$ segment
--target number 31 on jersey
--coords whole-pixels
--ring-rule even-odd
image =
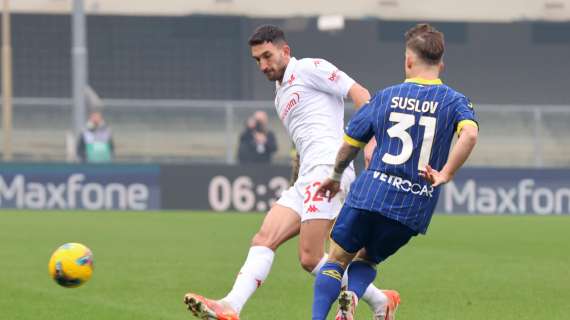
[[[389,153],[385,153],[382,158],[382,161],[388,164],[397,165],[403,164],[409,160],[412,155],[413,149],[413,140],[407,130],[417,123],[414,114],[409,114],[397,112],[391,112],[389,120],[396,123],[386,131],[391,138],[396,138],[402,141],[402,148],[399,154],[395,155]],[[419,125],[425,127],[418,164],[418,169],[423,170],[429,161],[435,133],[436,123],[436,117],[422,116],[419,120]]]

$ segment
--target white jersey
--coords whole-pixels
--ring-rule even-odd
[[[344,114],[344,98],[355,81],[326,60],[320,59],[306,58],[298,60],[292,57],[288,63],[281,85],[276,81],[276,93],[275,104],[277,113],[284,125],[300,156],[300,176],[315,166],[324,164],[334,165],[338,150],[343,140]]]

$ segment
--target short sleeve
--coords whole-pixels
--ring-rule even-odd
[[[355,82],[352,78],[329,62],[322,59],[307,59],[308,61],[303,63],[303,71],[306,84],[314,89],[328,93],[337,96],[346,97],[350,89]]]
[[[345,142],[355,147],[363,147],[371,140],[374,135],[373,120],[374,120],[373,111],[374,109],[372,101],[363,106],[353,115],[345,129],[345,133],[344,138]]]
[[[470,125],[479,128],[478,120],[475,113],[472,102],[466,97],[461,97],[457,102],[455,106],[454,115],[454,120],[455,132],[458,134],[465,125]]]

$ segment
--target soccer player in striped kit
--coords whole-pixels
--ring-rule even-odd
[[[377,142],[370,165],[354,182],[331,234],[332,242],[327,263],[320,270],[314,286],[313,320],[325,320],[333,302],[338,298],[339,305],[336,320],[352,320],[355,308],[364,291],[376,277],[376,266],[393,254],[417,234],[426,232],[436,205],[441,185],[451,180],[456,172],[466,160],[476,144],[478,133],[478,126],[473,108],[468,98],[443,83],[438,77],[443,67],[444,35],[428,24],[419,24],[406,32],[405,72],[407,79],[402,83],[379,91],[370,102],[357,111],[345,129],[344,142],[338,152],[333,173],[320,187],[318,192],[327,197],[334,197],[341,188],[339,182],[346,168],[364,145],[374,137]],[[348,289],[341,293],[341,278],[348,266]],[[395,308],[390,308],[386,319],[394,319]],[[449,152],[454,134],[458,135],[457,143]]]

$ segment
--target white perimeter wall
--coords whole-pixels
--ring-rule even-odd
[[[341,14],[347,17],[377,17],[385,19],[412,20],[474,21],[487,22],[504,22],[522,20],[541,20],[570,21],[570,0],[284,0],[278,1],[248,0],[85,0],[85,6],[88,13],[104,14],[155,15],[221,14],[272,17],[309,16],[328,14]],[[70,12],[72,0],[10,0],[13,12],[58,13]]]

